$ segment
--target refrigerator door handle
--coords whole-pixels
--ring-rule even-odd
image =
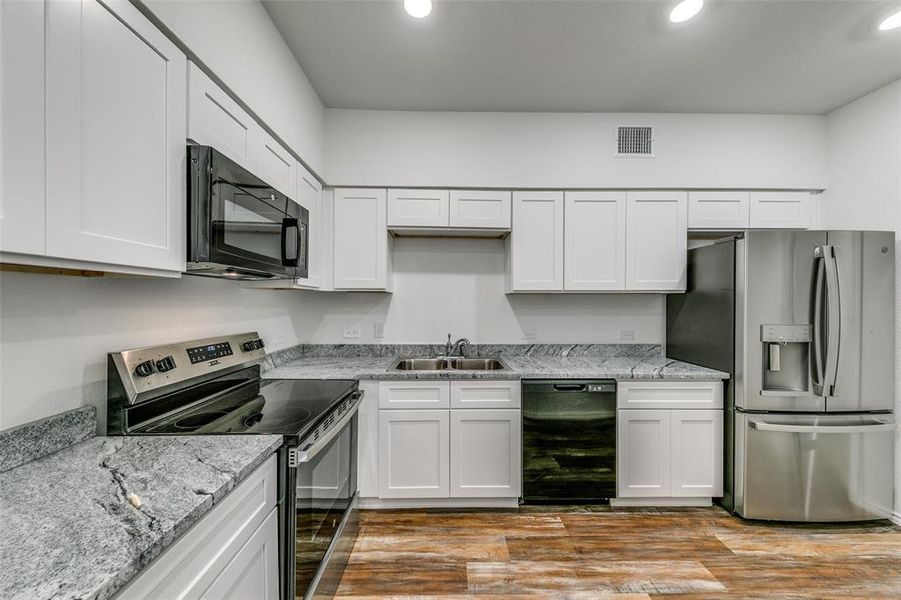
[[[841,306],[837,263],[834,246],[828,245],[823,247],[824,251],[824,260],[826,287],[826,320],[827,324],[826,339],[825,368],[823,386],[823,395],[834,395],[837,376],[837,370],[840,348],[841,326]]]
[[[756,430],[766,432],[811,434],[815,433],[830,434],[869,433],[873,433],[885,431],[893,431],[895,428],[895,423],[890,422],[886,423],[875,419],[869,424],[843,425],[796,425],[772,423],[761,421],[749,421],[750,427]]]
[[[817,247],[814,252],[815,260],[815,269],[813,295],[813,308],[811,349],[813,389],[815,395],[822,396],[826,395],[823,390],[825,365],[824,357],[825,353],[823,327],[823,306],[825,294],[825,271],[822,247]]]

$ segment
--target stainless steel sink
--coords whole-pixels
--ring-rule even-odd
[[[401,358],[394,364],[393,369],[401,370],[422,371],[467,370],[503,370],[508,367],[498,358]]]

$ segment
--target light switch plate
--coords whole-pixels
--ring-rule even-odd
[[[376,321],[373,325],[373,338],[384,338],[384,322],[380,321]]]
[[[343,339],[360,339],[360,328],[355,326],[349,327],[343,327]]]

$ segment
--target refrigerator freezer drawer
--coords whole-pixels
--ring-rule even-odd
[[[885,518],[891,514],[893,494],[893,450],[895,423],[891,414],[865,415],[755,415],[736,412],[736,511],[744,517],[754,519],[821,522],[865,520]]]

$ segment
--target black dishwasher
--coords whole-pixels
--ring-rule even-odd
[[[612,380],[523,380],[522,385],[523,450],[523,502],[528,503],[594,503],[606,501],[616,496],[616,383]]]

